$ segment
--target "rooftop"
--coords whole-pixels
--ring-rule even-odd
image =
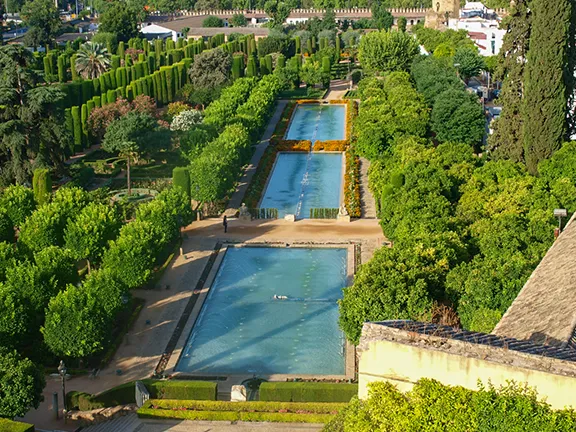
[[[521,339],[528,339],[537,343],[562,347],[575,345],[576,309],[576,233],[575,214],[570,220],[559,237],[552,246],[528,280],[493,332],[496,335]]]

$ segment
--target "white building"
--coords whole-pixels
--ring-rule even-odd
[[[147,40],[160,39],[166,39],[170,38],[176,42],[179,37],[183,37],[183,34],[174,30],[155,24],[149,23],[143,23],[140,31],[144,36]]]
[[[504,37],[506,30],[500,29],[500,20],[495,11],[487,8],[481,2],[468,2],[460,11],[460,15],[459,19],[449,19],[449,28],[456,30],[467,30],[471,39],[472,39],[478,48],[481,55],[486,56],[490,56],[498,54],[502,46]]]

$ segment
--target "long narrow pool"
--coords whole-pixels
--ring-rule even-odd
[[[219,375],[236,374],[294,374],[341,375],[345,374],[344,340],[338,325],[338,309],[337,300],[341,295],[341,289],[346,286],[347,268],[347,250],[340,248],[305,248],[229,247],[219,269],[199,316],[176,367],[176,371]],[[287,296],[284,300],[274,299],[274,295]]]
[[[283,218],[287,214],[294,214],[298,218],[310,218],[310,208],[339,208],[341,200],[341,183],[343,175],[343,153],[300,153],[288,152],[286,153],[279,153],[272,173],[260,204],[259,208],[278,208],[278,217]]]
[[[290,123],[285,139],[292,140],[309,140],[313,142],[317,140],[342,140],[346,139],[346,109],[345,105],[339,104],[326,105],[320,104],[302,104],[297,106]]]

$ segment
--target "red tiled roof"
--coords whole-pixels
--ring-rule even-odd
[[[468,33],[470,38],[476,40],[485,40],[487,39],[487,35],[485,33],[477,32],[470,32]]]

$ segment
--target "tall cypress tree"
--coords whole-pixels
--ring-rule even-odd
[[[524,91],[523,80],[530,37],[530,11],[527,4],[527,0],[517,0],[516,4],[502,25],[507,30],[499,56],[499,64],[495,74],[495,79],[503,82],[502,88],[499,100],[503,107],[501,115],[494,123],[494,132],[489,139],[489,146],[493,156],[497,158],[510,159],[516,162],[524,162],[524,147],[522,105],[524,97]]]
[[[529,171],[533,173],[537,171],[538,162],[551,156],[561,145],[566,137],[567,99],[566,94],[565,73],[567,66],[568,40],[571,12],[571,4],[569,0],[534,0],[530,3],[532,14],[532,28],[530,38],[530,44],[524,78],[525,94],[523,107],[524,119],[524,146],[526,163]]]
[[[576,63],[576,7],[573,2],[571,10],[570,25],[569,30],[567,60],[567,67],[565,72],[566,94],[569,112],[568,111],[567,121],[568,137],[572,136],[576,134]]]

